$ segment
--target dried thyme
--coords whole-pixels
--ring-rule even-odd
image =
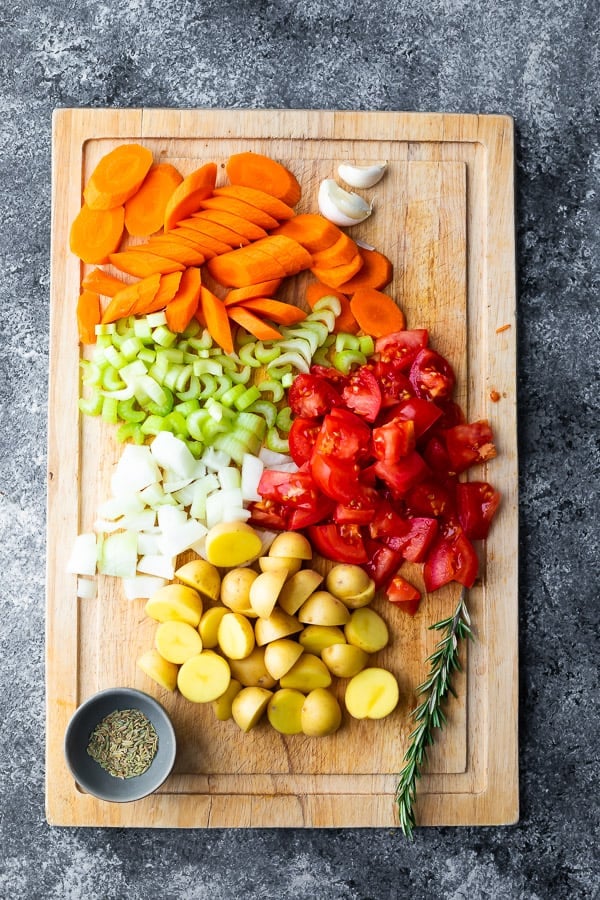
[[[100,721],[91,734],[87,749],[88,754],[104,769],[111,775],[117,778],[125,779],[141,775],[150,767],[158,748],[158,736],[151,722],[140,710],[133,709],[115,710]]]

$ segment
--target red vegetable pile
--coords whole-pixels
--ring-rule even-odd
[[[449,362],[430,347],[427,330],[405,330],[377,339],[373,358],[346,376],[332,367],[313,366],[308,374],[297,375],[287,395],[294,418],[289,436],[290,454],[298,467],[298,472],[264,471],[258,490],[262,499],[251,505],[252,521],[257,526],[285,530],[304,530],[318,553],[333,561],[361,564],[391,601],[413,615],[420,603],[420,592],[398,573],[403,562],[423,563],[424,587],[429,593],[453,580],[471,588],[478,573],[478,556],[472,542],[486,537],[501,496],[487,481],[459,481],[462,472],[497,455],[488,421],[466,422],[462,409],[452,398],[456,378]]]

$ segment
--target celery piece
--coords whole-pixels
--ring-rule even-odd
[[[124,422],[117,430],[117,440],[120,442],[124,442],[127,440],[131,440],[136,444],[140,445],[144,444],[145,436],[139,423],[135,422]]]
[[[190,379],[188,388],[184,391],[178,391],[176,395],[178,399],[183,401],[194,400],[197,402],[200,395],[200,383],[199,379],[196,375],[192,375]]]
[[[364,365],[366,362],[366,357],[360,351],[348,350],[343,350],[334,354],[333,363],[335,368],[344,374],[348,374],[354,365]]]
[[[210,413],[204,408],[200,408],[187,415],[187,426],[190,436],[195,440],[200,441],[204,441],[204,435],[203,426],[206,420],[210,417]]]
[[[135,408],[136,402],[135,397],[118,402],[118,418],[122,421],[128,423],[142,423],[146,417],[146,412],[138,408]]]
[[[338,298],[332,295],[327,295],[320,298],[313,306],[313,312],[332,311],[336,317],[341,313],[341,304]]]
[[[218,376],[223,374],[223,367],[221,363],[213,359],[197,359],[193,366],[193,371],[195,375],[200,376],[207,374]]]
[[[246,409],[261,397],[261,392],[257,386],[254,385],[244,390],[234,399],[234,406],[241,412],[245,411]],[[235,387],[245,387],[242,385],[238,385]]]
[[[345,350],[360,351],[360,346],[358,336],[343,332],[339,332],[336,337],[335,344],[335,349],[337,353]]]
[[[250,380],[251,374],[251,369],[249,365],[246,365],[241,368],[235,371],[231,371],[228,373],[231,379],[234,384],[246,384]]]
[[[290,431],[292,422],[292,415],[290,407],[286,406],[279,410],[276,420],[276,425],[279,430],[287,434]]]
[[[120,350],[121,353],[127,361],[132,361],[136,359],[143,345],[140,339],[133,336],[132,337],[128,337],[122,342]]]
[[[177,341],[177,335],[169,330],[165,325],[161,325],[153,330],[152,334],[154,342],[162,347],[169,348]]]
[[[148,343],[152,341],[152,330],[146,318],[137,318],[134,320],[133,331],[134,335],[143,342]]]
[[[245,412],[248,412],[260,415],[265,420],[267,427],[272,427],[275,423],[277,415],[277,408],[273,402],[261,399],[254,402]]]
[[[271,345],[270,347],[266,347],[262,341],[257,341],[255,348],[255,357],[261,364],[265,365],[275,360],[281,353],[281,349],[276,343]]]
[[[266,441],[265,442],[268,449],[280,453],[289,453],[289,443],[287,438],[282,438],[274,426],[267,431]]]
[[[371,335],[361,335],[359,338],[359,350],[368,357],[374,354],[375,350],[375,345],[373,339]]]
[[[246,393],[246,389],[244,385],[240,384],[233,385],[221,395],[220,399],[221,403],[228,407],[232,407],[240,397]]]
[[[288,389],[292,384],[295,376],[291,373],[287,373],[282,376],[281,382],[284,389]]]
[[[166,424],[164,416],[154,415],[148,415],[146,419],[141,423],[140,427],[143,434],[148,435],[155,435],[162,431],[168,430],[168,424]]]
[[[102,412],[104,400],[105,398],[97,391],[88,398],[81,398],[78,403],[79,409],[84,415],[93,416],[99,416]]]
[[[118,420],[118,402],[115,398],[105,396],[103,399],[101,414],[103,420],[112,424],[117,424]]]
[[[259,391],[261,396],[265,393],[271,393],[273,403],[277,403],[283,399],[284,389],[280,382],[273,379],[265,379],[257,385]]]
[[[163,310],[156,312],[147,314],[146,319],[149,326],[153,329],[157,328],[157,327],[166,325],[167,321],[165,312]]]
[[[261,364],[255,356],[256,342],[252,340],[241,347],[238,354],[240,359],[244,365],[248,365],[253,368],[257,368],[261,366]]]
[[[122,389],[126,386],[124,381],[120,377],[119,373],[112,365],[108,365],[104,370],[102,374],[102,387],[108,391],[114,391]]]
[[[149,366],[155,362],[156,358],[156,352],[148,347],[142,347],[138,354],[138,359],[140,360]]]
[[[197,398],[192,397],[182,400],[174,405],[174,410],[187,418],[193,413],[200,409],[200,404]],[[176,396],[180,398],[180,394]]]

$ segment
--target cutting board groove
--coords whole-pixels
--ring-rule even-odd
[[[436,637],[426,626],[452,611],[458,594],[453,586],[428,597],[414,621],[378,599],[375,605],[388,620],[393,640],[379,658],[398,675],[402,697],[396,713],[381,722],[350,722],[329,739],[283,738],[265,724],[244,736],[233,722],[217,723],[210,709],[167,694],[136,669],[135,657],[153,644],[154,624],[143,614],[143,601],[126,603],[113,580],[100,578],[97,601],[77,601],[75,578],[64,573],[66,558],[76,532],[91,528],[98,504],[108,496],[110,471],[120,452],[111,429],[96,420],[80,420],[77,413],[79,348],[74,309],[84,267],[68,251],[68,228],[80,205],[83,185],[99,158],[119,142],[139,141],[185,174],[208,160],[223,164],[231,153],[249,149],[270,154],[294,169],[304,188],[298,211],[314,211],[319,181],[334,174],[340,161],[390,160],[386,177],[375,189],[375,213],[355,234],[392,257],[396,272],[391,288],[412,327],[428,327],[432,344],[452,361],[458,377],[457,399],[472,417],[491,420],[501,455],[476,477],[488,477],[503,493],[502,507],[482,556],[482,578],[467,596],[477,640],[463,654],[464,670],[456,679],[458,697],[448,704],[449,724],[432,749],[419,789],[417,820],[424,825],[510,823],[518,817],[517,722],[517,471],[515,372],[515,291],[512,121],[500,116],[264,110],[80,110],[58,110],[54,116],[50,391],[49,398],[48,546],[46,660],[47,730],[46,811],[52,824],[148,827],[387,827],[397,825],[393,795],[411,727],[409,714]],[[62,744],[68,720],[78,704],[100,688],[118,684],[138,687],[155,695],[172,713],[180,747],[174,772],[157,794],[133,804],[103,804],[78,789],[65,767]],[[490,401],[492,389],[501,395],[500,403]],[[293,288],[301,296],[302,277]]]

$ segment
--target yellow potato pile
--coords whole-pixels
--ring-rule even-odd
[[[384,668],[369,665],[370,656],[386,647],[390,637],[385,621],[369,605],[375,594],[374,583],[359,565],[336,564],[325,577],[312,568],[302,568],[312,560],[311,544],[299,533],[287,532],[277,535],[266,556],[258,558],[259,571],[248,566],[229,568],[222,577],[215,564],[199,558],[177,569],[178,582],[161,587],[145,606],[147,615],[158,621],[154,647],[137,660],[140,669],[164,688],[178,691],[191,702],[212,704],[216,717],[222,721],[232,718],[244,733],[255,727],[265,713],[271,726],[283,735],[302,734],[318,737],[335,733],[342,723],[342,709],[331,688],[334,678],[347,679],[343,703],[353,718],[383,718],[393,711],[400,699],[396,677]]]

